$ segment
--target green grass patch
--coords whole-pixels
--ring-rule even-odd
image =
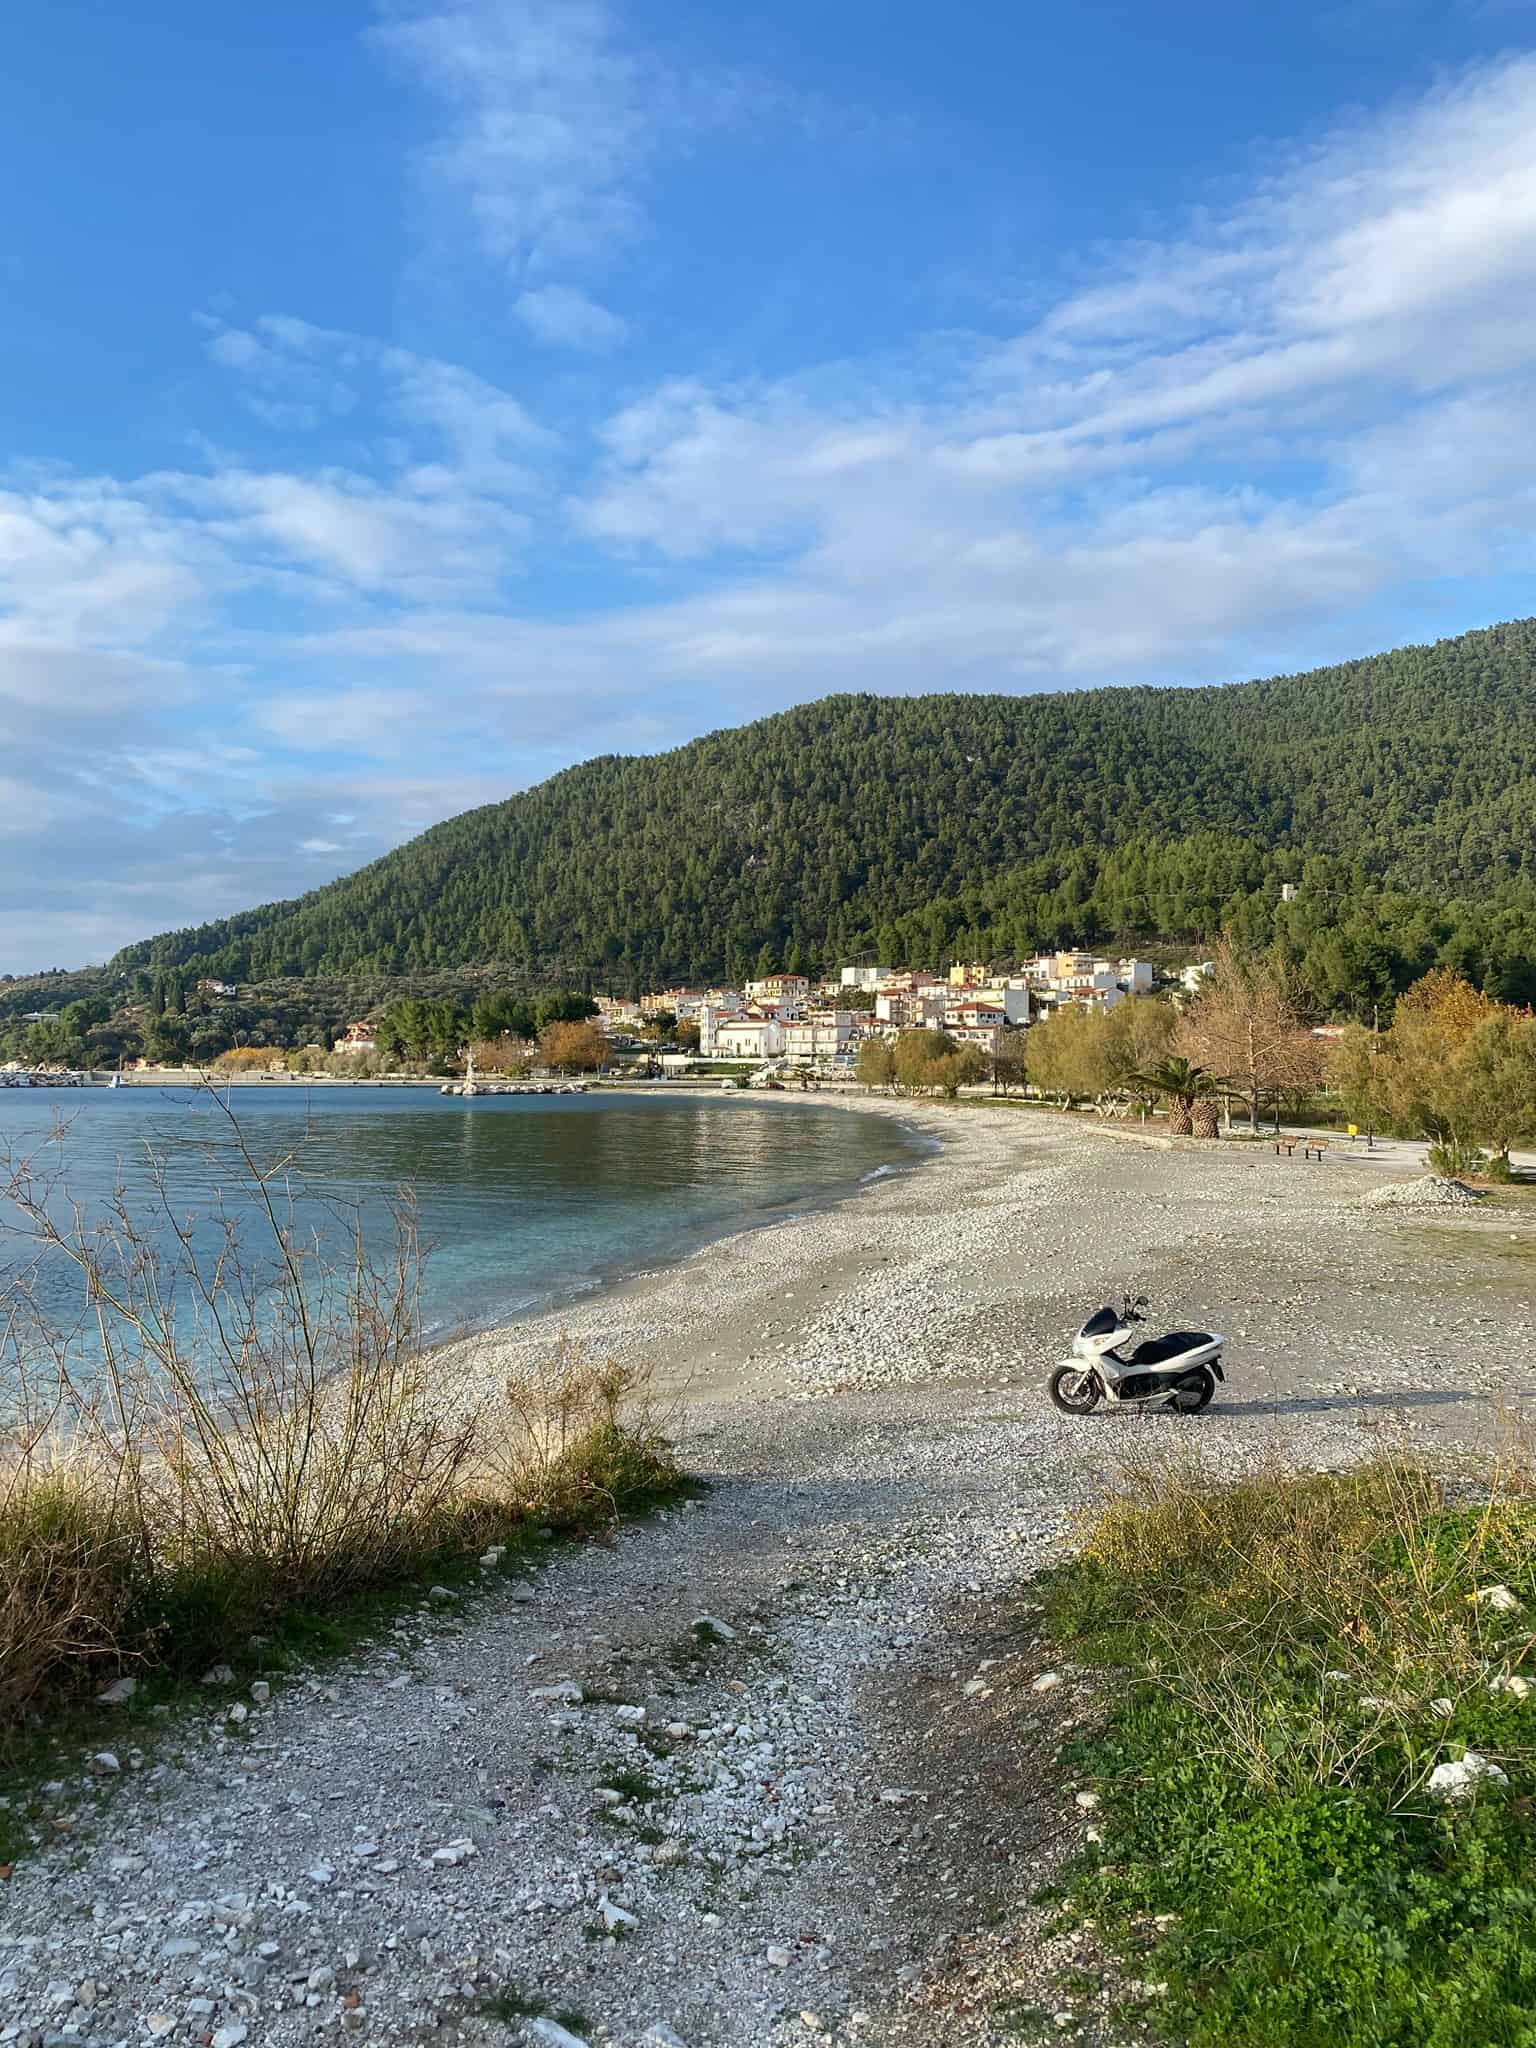
[[[620,1793],[628,1802],[644,1804],[663,1795],[664,1788],[646,1772],[623,1762],[615,1762],[605,1767],[600,1777],[600,1783],[606,1789]]]
[[[1069,1873],[1066,1898],[1134,1959],[1134,1975],[1168,1983],[1155,2009],[1159,2037],[1204,2048],[1532,2048],[1536,2041],[1536,1705],[1493,1687],[1531,1667],[1536,1625],[1536,1503],[1507,1483],[1473,1501],[1404,1459],[1385,1459],[1347,1473],[1299,1477],[1272,1469],[1233,1483],[1192,1463],[1141,1471],[1094,1521],[1081,1556],[1045,1581],[1047,1628],[1078,1661],[1107,1668],[1108,1722],[1067,1749],[1067,1765],[1101,1792],[1103,1843]],[[1430,1770],[1471,1750],[1495,1763],[1509,1779],[1453,1803],[1428,1792]],[[1473,1597],[1504,1586],[1517,1605]]]
[[[590,2022],[581,2010],[570,2007],[557,2007],[538,1995],[525,1993],[516,1985],[507,1985],[477,2003],[473,2009],[479,2016],[512,2025],[528,2019],[549,2018],[572,2033],[586,2034]]]

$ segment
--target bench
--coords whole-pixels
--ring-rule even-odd
[[[1328,1139],[1297,1139],[1279,1138],[1272,1141],[1277,1157],[1283,1152],[1286,1157],[1292,1156],[1299,1145],[1305,1160],[1322,1161],[1329,1144]]]
[[[1292,1156],[1296,1147],[1296,1141],[1281,1139],[1275,1139],[1272,1144],[1277,1157],[1283,1152],[1287,1157]]]

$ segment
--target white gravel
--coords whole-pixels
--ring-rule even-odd
[[[1273,1446],[1324,1465],[1360,1456],[1372,1422],[1432,1439],[1474,1440],[1532,1342],[1528,1237],[1468,1216],[1412,1224],[1361,1210],[1362,1174],[1343,1164],[1305,1173],[1238,1147],[1169,1153],[1057,1119],[968,1109],[919,1115],[950,1142],[916,1173],[875,1181],[856,1200],[731,1240],[664,1274],[444,1354],[444,1376],[491,1376],[556,1333],[658,1359],[688,1463],[712,1482],[709,1496],[511,1581],[493,1560],[474,1599],[427,1598],[341,1665],[207,1688],[206,1706],[183,1721],[153,1721],[131,1700],[99,1707],[103,1735],[61,1751],[30,1805],[35,1844],[0,1895],[0,2042],[97,2048],[161,2039],[210,2048],[285,2048],[346,2032],[379,2042],[602,2044],[631,2048],[780,2048],[789,2042],[1002,2043],[1022,2005],[1073,2012],[1079,2039],[1114,2039],[1109,2021],[1062,1985],[1072,1943],[1045,1939],[1031,1896],[1094,1817],[1053,1761],[1059,1728],[1088,1707],[1084,1686],[1035,1642],[1019,1580],[1054,1555],[1125,1450],[1194,1439],[1233,1465]],[[1084,1315],[1127,1284],[1149,1293],[1158,1316],[1226,1331],[1228,1386],[1198,1421],[1132,1414],[1073,1422],[1047,1407],[1042,1381]]]
[[[1416,1210],[1475,1206],[1481,1198],[1479,1193],[1454,1178],[1431,1174],[1406,1182],[1393,1183],[1373,1190],[1363,1198],[1364,1206],[1377,1209],[1392,1208]]]

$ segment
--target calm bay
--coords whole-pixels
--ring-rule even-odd
[[[676,1260],[715,1238],[848,1193],[873,1174],[913,1164],[924,1142],[895,1121],[818,1103],[695,1094],[442,1098],[433,1089],[288,1087],[280,1093],[244,1086],[215,1101],[206,1090],[138,1088],[80,1092],[0,1091],[0,1147],[55,1182],[55,1205],[73,1199],[89,1222],[104,1215],[116,1191],[153,1242],[167,1243],[173,1225],[190,1225],[202,1251],[213,1254],[227,1213],[261,1257],[272,1250],[255,1232],[231,1128],[219,1102],[230,1100],[245,1141],[301,1239],[338,1247],[357,1218],[369,1245],[382,1253],[393,1240],[395,1212],[409,1202],[424,1249],[422,1307],[426,1335],[492,1324],[559,1303],[632,1272]],[[80,1280],[58,1261],[43,1266],[31,1282],[44,1307],[67,1319],[79,1310]],[[24,1244],[0,1234],[0,1286],[23,1265]]]

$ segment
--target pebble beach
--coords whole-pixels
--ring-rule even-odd
[[[1055,1754],[1092,1695],[1035,1637],[1027,1578],[1072,1543],[1074,1519],[1129,1460],[1193,1442],[1230,1469],[1273,1455],[1316,1467],[1358,1459],[1386,1434],[1446,1455],[1490,1445],[1530,1395],[1536,1215],[1512,1197],[1450,1209],[1368,1201],[1392,1178],[1373,1165],[1277,1158],[1267,1146],[1189,1144],[1001,1106],[924,1107],[874,1098],[847,1113],[900,1115],[934,1142],[925,1162],[545,1316],[459,1341],[436,1354],[446,1397],[525,1366],[562,1337],[652,1370],[656,1399],[705,1495],[515,1576],[488,1564],[480,1590],[422,1601],[342,1662],[234,1687],[211,1676],[195,1708],[156,1725],[104,1704],[98,1736],[60,1749],[30,1808],[37,1841],[0,1891],[0,2043],[95,2048],[162,2040],[214,2048],[286,2048],[348,2034],[383,2043],[540,2043],[549,2048],[784,2048],[789,2042],[1002,2044],[1021,2009],[1066,2013],[1078,2041],[1134,2039],[1062,1988],[1080,1957],[1030,1901],[1093,1821]],[[1225,1332],[1227,1385],[1198,1419],[1127,1412],[1071,1420],[1049,1408],[1043,1382],[1084,1316],[1126,1287],[1150,1296],[1153,1321]]]

